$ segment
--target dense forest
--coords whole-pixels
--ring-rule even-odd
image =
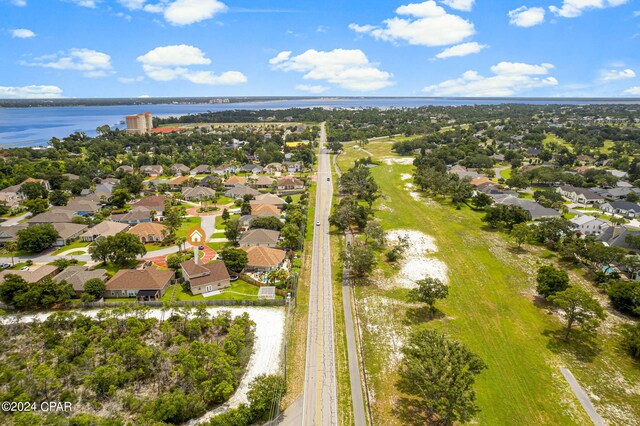
[[[78,313],[54,313],[41,323],[23,324],[18,322],[6,323],[0,330],[0,396],[3,401],[54,401],[71,402],[74,409],[67,413],[0,413],[0,424],[55,424],[54,419],[37,419],[39,415],[74,416],[78,419],[71,424],[97,424],[99,418],[109,418],[108,424],[136,423],[149,424],[177,424],[201,415],[209,408],[227,400],[236,389],[252,351],[255,325],[246,314],[233,318],[227,310],[212,317],[203,304],[192,310],[187,307],[168,312],[165,322],[149,316],[146,307],[122,308],[100,311],[95,319]]]

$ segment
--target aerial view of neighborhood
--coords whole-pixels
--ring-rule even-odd
[[[3,50],[0,89],[0,426],[260,426],[549,425],[640,426],[640,75],[640,9],[632,0],[564,0],[487,2],[483,0],[308,2],[251,0],[0,0],[0,46]]]

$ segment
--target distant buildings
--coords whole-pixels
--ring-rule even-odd
[[[135,115],[130,115],[125,117],[126,121],[126,133],[131,134],[144,134],[149,133],[153,128],[152,115],[149,111],[144,113]]]

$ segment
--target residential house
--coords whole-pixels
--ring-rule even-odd
[[[258,216],[265,215],[270,214],[268,215],[273,215],[279,217],[281,216],[281,210],[275,206],[270,204],[254,204],[250,206],[251,208],[251,215]]]
[[[272,174],[281,173],[285,172],[286,168],[285,166],[284,166],[280,163],[269,163],[264,167],[263,171],[268,174]]]
[[[35,225],[52,223],[71,223],[75,215],[73,211],[55,208],[51,210],[34,216],[30,218],[27,222],[30,226]]]
[[[35,283],[39,282],[48,277],[52,277],[58,270],[58,268],[52,265],[43,265],[36,267],[30,267],[30,269],[26,271],[14,270],[5,270],[0,272],[0,281],[4,282],[6,276],[10,274],[17,275],[22,278],[28,283]]]
[[[116,172],[122,172],[130,174],[132,174],[134,173],[134,169],[132,166],[126,165],[120,165],[116,170]]]
[[[207,165],[199,165],[190,170],[190,175],[192,176],[211,173],[211,167]]]
[[[0,201],[4,202],[6,206],[10,208],[19,205],[25,198],[21,191],[22,186],[26,183],[35,182],[42,184],[48,190],[50,190],[49,182],[45,180],[40,179],[28,178],[21,183],[16,185],[10,186],[0,190]]]
[[[516,205],[524,209],[527,213],[530,220],[538,220],[546,218],[552,218],[561,216],[560,212],[551,208],[547,208],[532,200],[524,199],[508,194],[494,194],[489,196],[494,200],[494,204]]]
[[[121,214],[112,214],[110,218],[111,221],[116,222],[123,224],[132,225],[143,223],[152,222],[152,217],[151,212],[154,210],[148,207],[141,206],[139,207],[135,207],[125,213]]]
[[[629,235],[636,236],[640,236],[640,231],[635,230],[624,226],[610,226],[603,231],[600,235],[596,236],[596,240],[600,241],[607,246],[618,247],[628,250],[637,249],[627,242],[627,238]]]
[[[148,209],[156,212],[155,217],[157,221],[164,216],[165,200],[167,199],[163,196],[149,196],[151,197],[144,198],[134,203],[131,207],[144,207]]]
[[[78,239],[82,233],[84,233],[88,228],[88,226],[83,224],[65,223],[53,223],[52,225],[58,234],[58,238],[54,244],[56,246],[63,246],[68,244]]]
[[[188,182],[191,178],[190,176],[180,176],[170,179],[166,184],[169,186],[171,190],[177,190],[181,187],[187,184]]]
[[[236,173],[238,169],[239,168],[235,165],[231,164],[226,164],[218,166],[214,169],[214,173],[218,175],[222,175]]]
[[[304,165],[302,161],[298,161],[292,162],[286,161],[284,164],[285,167],[287,172],[291,174],[291,173],[302,172],[304,169]]]
[[[257,188],[269,188],[273,185],[274,179],[267,176],[261,175],[263,176],[258,176],[252,183],[253,186]]]
[[[159,223],[153,222],[147,222],[143,223],[139,223],[130,228],[127,233],[135,235],[140,239],[142,243],[147,243],[158,242],[162,241],[169,232],[167,227]]]
[[[617,214],[628,218],[632,218],[636,217],[640,215],[640,205],[631,202],[625,201],[610,201],[612,202],[605,203],[600,206],[600,209],[605,212],[612,214]]]
[[[592,216],[586,215],[580,215],[573,217],[570,221],[574,229],[582,235],[598,235],[610,226],[609,222]]]
[[[626,200],[627,196],[632,192],[640,195],[640,189],[633,187],[618,187],[614,188],[609,188],[605,189],[601,188],[594,188],[594,190],[606,199],[615,201]]]
[[[249,247],[253,246],[270,247],[274,248],[277,244],[280,235],[279,231],[264,229],[252,229],[243,233],[238,243],[240,247]]]
[[[140,167],[140,174],[145,175],[151,177],[155,177],[159,176],[163,174],[163,167],[160,165],[145,165]]]
[[[470,184],[475,186],[478,187],[482,185],[491,183],[492,182],[491,179],[485,176],[481,176],[473,179],[471,179]]]
[[[575,203],[579,203],[584,205],[591,204],[599,204],[605,201],[603,197],[595,192],[589,189],[585,188],[575,187],[571,185],[562,185],[556,189],[557,192]]]
[[[183,277],[189,283],[189,287],[193,295],[210,292],[230,287],[230,276],[224,262],[216,262],[205,264],[197,263],[192,259],[180,264]]]
[[[248,261],[245,270],[249,271],[268,272],[276,270],[281,268],[285,265],[286,255],[285,251],[269,247],[253,246],[248,247],[241,247],[239,248],[247,253]]]
[[[247,178],[245,177],[237,176],[233,175],[235,176],[231,176],[224,182],[224,186],[227,188],[232,188],[238,186],[242,186],[246,184],[247,182]]]
[[[262,167],[258,165],[249,163],[250,164],[246,164],[240,168],[240,171],[244,173],[252,173],[253,175],[257,175],[263,171],[263,167]]]
[[[111,298],[134,297],[144,300],[156,300],[162,297],[176,276],[173,270],[161,270],[154,267],[149,267],[141,270],[131,269],[119,270],[106,284],[106,288],[104,298]]]
[[[252,188],[244,186],[238,186],[230,189],[225,192],[225,196],[235,199],[243,198],[245,195],[254,196],[260,195],[260,192]]]
[[[0,226],[0,245],[4,245],[6,243],[10,241],[17,241],[17,232],[28,227],[28,224],[17,224],[10,226]]]
[[[125,223],[121,223],[113,221],[104,221],[94,226],[81,235],[82,240],[86,242],[93,242],[98,238],[103,237],[112,236],[120,232],[124,232],[129,228],[129,224]]]
[[[108,280],[108,275],[106,269],[101,269],[89,270],[87,266],[73,265],[68,267],[63,271],[53,277],[53,281],[58,282],[65,281],[70,284],[71,284],[77,296],[80,296],[84,291],[84,284],[91,279],[97,278],[104,282]]]
[[[215,196],[215,191],[210,188],[202,186],[196,186],[194,187],[186,187],[182,188],[182,194],[185,200],[192,201],[197,201]]]
[[[93,200],[89,199],[85,197],[74,197],[76,198],[71,198],[65,206],[60,206],[55,208],[58,209],[67,210],[72,212],[78,216],[90,216],[95,214],[101,209],[101,205],[97,202]]]
[[[209,187],[213,187],[217,186],[220,181],[221,183],[221,179],[219,176],[215,175],[208,175],[210,176],[206,176],[200,180],[200,185],[206,186]]]
[[[283,199],[273,194],[262,194],[256,196],[255,199],[250,201],[250,204],[270,204],[275,206],[280,209],[284,206],[285,202]]]
[[[176,176],[180,176],[184,175],[189,174],[190,170],[190,168],[185,165],[181,163],[175,163],[177,164],[173,164],[170,168],[171,174],[175,175]]]
[[[301,180],[292,176],[289,176],[278,179],[277,189],[281,191],[288,190],[297,190],[304,189],[304,182]]]
[[[467,178],[472,179],[485,176],[485,175],[477,173],[474,169],[468,169],[460,165],[455,165],[450,168],[448,172],[451,174],[457,174],[461,180]]]

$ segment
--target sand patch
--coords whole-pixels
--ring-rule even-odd
[[[437,246],[433,238],[421,232],[413,230],[393,230],[386,235],[389,242],[397,241],[400,236],[407,240],[409,247],[405,253],[405,257],[400,263],[401,267],[397,276],[383,283],[383,287],[393,287],[414,288],[416,281],[429,277],[439,279],[444,282],[447,282],[447,268],[444,262],[432,256],[437,250]]]
[[[411,179],[413,176],[411,174],[403,173],[401,175],[401,180],[403,180],[403,181]]]
[[[361,302],[362,309],[361,314],[364,320],[362,326],[369,335],[366,339],[376,343],[376,351],[381,351],[386,362],[382,363],[382,368],[385,373],[393,372],[402,358],[401,349],[405,340],[405,327],[398,327],[402,322],[400,312],[405,308],[400,306],[401,302],[381,296],[374,295],[363,298]]]
[[[414,157],[388,157],[383,159],[384,163],[388,165],[400,164],[401,165],[412,165],[415,159]]]

